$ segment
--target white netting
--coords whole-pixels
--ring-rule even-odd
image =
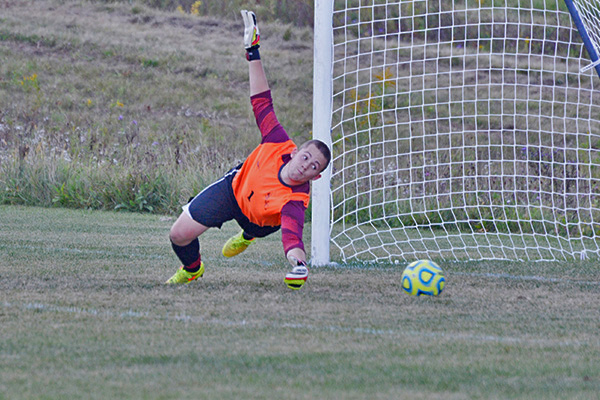
[[[600,0],[572,0],[573,3],[579,14],[579,16],[596,54],[600,56]],[[595,62],[583,69],[584,70],[593,66],[600,64],[600,60],[596,60]]]
[[[413,260],[417,258],[556,260],[600,255],[600,81],[594,69],[580,75],[580,69],[591,62],[562,0],[400,1],[336,0],[334,12],[333,108],[332,121],[333,164],[331,188],[333,257],[345,260]]]

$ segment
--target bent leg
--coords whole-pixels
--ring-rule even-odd
[[[203,270],[203,266],[199,252],[199,244],[198,237],[211,227],[220,228],[224,222],[233,219],[232,211],[237,204],[231,188],[232,179],[238,169],[232,169],[223,177],[206,188],[183,207],[183,211],[171,228],[170,237],[172,248],[183,264],[183,270],[193,272]]]
[[[183,264],[183,269],[189,272],[197,272],[202,266],[201,258],[199,250],[199,244],[198,237],[209,228],[195,221],[184,211],[172,227],[170,233],[170,238],[172,247],[175,253]]]

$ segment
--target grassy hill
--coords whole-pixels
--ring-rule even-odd
[[[149,7],[154,2],[102,2],[42,0],[34,2],[3,2],[0,21],[0,203],[168,212],[240,160],[258,143],[258,134],[249,103],[247,69],[242,42],[243,22],[230,12],[226,18],[190,14],[184,1],[180,12],[167,2],[161,8]],[[263,60],[272,89],[278,117],[290,135],[299,141],[309,138],[312,118],[312,33],[310,28],[265,21],[261,26]]]

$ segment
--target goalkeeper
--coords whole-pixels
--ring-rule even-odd
[[[166,283],[171,284],[188,283],[203,276],[205,269],[199,251],[199,236],[212,227],[221,227],[224,222],[235,219],[243,230],[228,240],[223,247],[223,256],[232,257],[242,252],[257,238],[264,237],[281,229],[284,252],[292,267],[292,271],[286,274],[284,281],[292,289],[300,289],[307,280],[306,256],[302,239],[305,211],[309,203],[310,181],[317,179],[330,162],[330,150],[322,141],[311,140],[298,147],[294,144],[275,116],[269,87],[259,54],[259,33],[254,12],[242,10],[242,15],[245,24],[244,41],[249,68],[250,98],[256,121],[262,136],[261,142],[242,164],[232,169],[220,179],[206,188],[183,207],[183,211],[170,230],[170,238],[173,249],[183,265]]]

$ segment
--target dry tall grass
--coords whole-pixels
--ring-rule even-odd
[[[42,0],[34,2],[9,2],[3,4],[0,26],[0,100],[0,202],[7,203],[103,208],[169,212],[223,172],[243,159],[260,139],[249,105],[247,69],[242,42],[242,20],[184,14],[176,10],[151,8],[141,3]],[[312,35],[310,29],[265,22],[261,24],[263,42],[262,53],[272,88],[279,119],[293,137],[301,141],[310,137],[312,76]]]

